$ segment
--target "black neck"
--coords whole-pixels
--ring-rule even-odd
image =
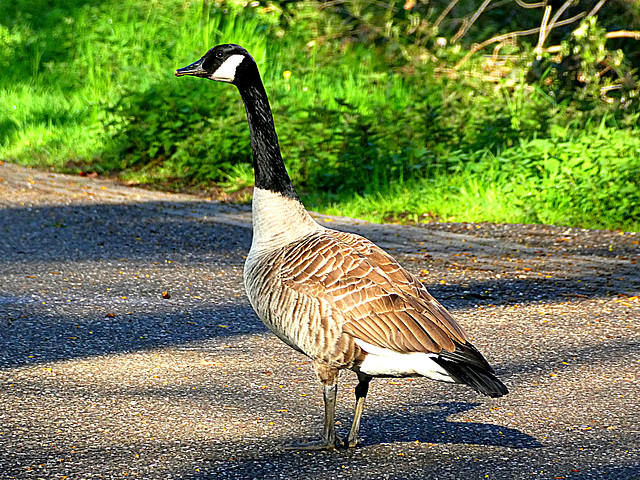
[[[250,131],[256,187],[276,192],[288,197],[298,199],[297,195],[285,167],[281,154],[273,119],[266,92],[256,68],[257,80],[249,84],[245,83],[237,85],[244,102]]]

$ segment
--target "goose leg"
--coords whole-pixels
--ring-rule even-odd
[[[335,426],[335,415],[337,392],[337,388],[338,370],[328,367],[320,368],[315,364],[316,373],[323,384],[324,407],[325,407],[323,432],[321,441],[294,445],[285,447],[286,450],[297,450],[301,451],[322,450],[334,450],[343,443],[336,435]]]
[[[330,386],[324,386],[323,388],[325,412],[322,442],[328,449],[335,449],[336,445],[335,416],[337,389],[337,383]]]
[[[357,445],[359,429],[360,429],[360,424],[365,402],[366,397],[372,377],[360,373],[358,374],[359,382],[355,389],[356,401],[352,426],[347,440],[345,443],[345,448],[354,447]]]

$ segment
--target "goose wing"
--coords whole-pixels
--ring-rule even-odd
[[[426,314],[435,316],[434,321],[441,323],[450,331],[456,340],[467,342],[468,338],[462,329],[448,312],[428,291],[419,279],[401,266],[394,258],[381,248],[364,237],[350,233],[330,230],[331,234],[342,242],[347,244],[376,264],[392,282],[395,288],[399,289],[411,297],[417,297],[428,304]]]
[[[371,242],[356,235],[324,230],[310,235],[290,246],[284,254],[280,272],[283,284],[303,294],[327,301],[340,311],[344,319],[343,332],[374,346],[402,353],[423,352],[428,353],[453,352],[468,343],[466,335],[444,308],[427,292],[418,279],[405,270],[388,254]]]

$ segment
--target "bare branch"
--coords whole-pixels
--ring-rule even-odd
[[[499,52],[505,45],[512,45],[513,43],[513,38],[509,39],[506,40],[506,41],[498,43],[494,49],[493,53],[491,57],[491,61],[494,63],[497,63],[500,57]],[[510,56],[502,56],[502,58],[505,58]]]
[[[612,103],[616,100],[612,98],[607,96],[607,93],[614,90],[620,90],[622,89],[622,85],[617,84],[619,85],[613,85],[601,87],[600,91],[600,95],[602,100],[608,103]]]
[[[540,8],[546,6],[547,2],[547,0],[545,0],[541,2],[532,4],[528,4],[524,2],[521,0],[513,0],[521,7],[527,9],[531,9]]]
[[[463,24],[462,28],[458,31],[451,41],[451,43],[455,43],[458,40],[465,35],[468,30],[482,13],[486,8],[492,0],[484,0],[483,4],[482,4],[467,23]]]
[[[512,38],[534,34],[540,32],[540,27],[529,29],[529,30],[513,32],[493,37],[479,44],[474,45],[470,51],[455,65],[454,69],[457,69],[470,58],[473,54],[490,44]],[[580,19],[586,15],[586,12],[582,12],[568,19],[558,22],[554,26],[554,28],[566,25],[574,22]]]
[[[606,33],[606,37],[607,39],[612,38],[633,38],[636,40],[640,40],[640,31],[613,31],[615,32],[610,32]]]
[[[542,52],[544,43],[545,43],[549,33],[555,26],[559,17],[563,14],[566,9],[574,3],[574,0],[566,0],[559,10],[555,13],[550,22],[548,22],[548,28],[547,25],[548,16],[550,13],[551,9],[550,5],[546,7],[545,14],[541,28],[538,44],[536,47],[535,51],[539,56]]]
[[[588,13],[586,18],[589,18],[597,13],[606,2],[606,0],[600,0],[589,13]]]
[[[606,32],[606,39],[615,38],[632,38],[636,40],[640,40],[640,31],[626,31],[622,31]],[[544,52],[549,53],[559,53],[562,47],[560,45],[556,45],[543,49]]]
[[[562,48],[560,44],[556,46],[549,47],[545,49],[544,48],[544,52],[549,53],[558,53],[560,52]]]
[[[574,2],[574,0],[566,0],[565,2],[552,18],[547,33],[553,28],[558,19],[567,8],[571,6]],[[546,39],[546,34],[545,36],[545,41]]]
[[[535,28],[523,31],[512,32],[507,34],[498,35],[479,44],[474,45],[471,49],[456,65],[453,69],[456,69],[462,64],[467,61],[469,57],[486,46],[493,43],[502,41],[520,36],[524,36],[529,35],[536,33],[540,31],[540,27]]]
[[[447,7],[440,15],[435,22],[433,26],[437,28],[439,25],[448,14],[459,1],[460,0],[452,0]]]
[[[547,35],[547,28],[548,22],[552,7],[546,5],[544,14],[540,28],[539,35],[538,43],[534,51],[536,54],[540,55],[545,39]]]

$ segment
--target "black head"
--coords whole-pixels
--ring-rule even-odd
[[[212,48],[200,59],[192,64],[176,70],[174,75],[179,76],[190,75],[235,84],[240,83],[243,79],[257,72],[257,67],[254,60],[244,48],[238,45],[230,44],[223,44]]]

